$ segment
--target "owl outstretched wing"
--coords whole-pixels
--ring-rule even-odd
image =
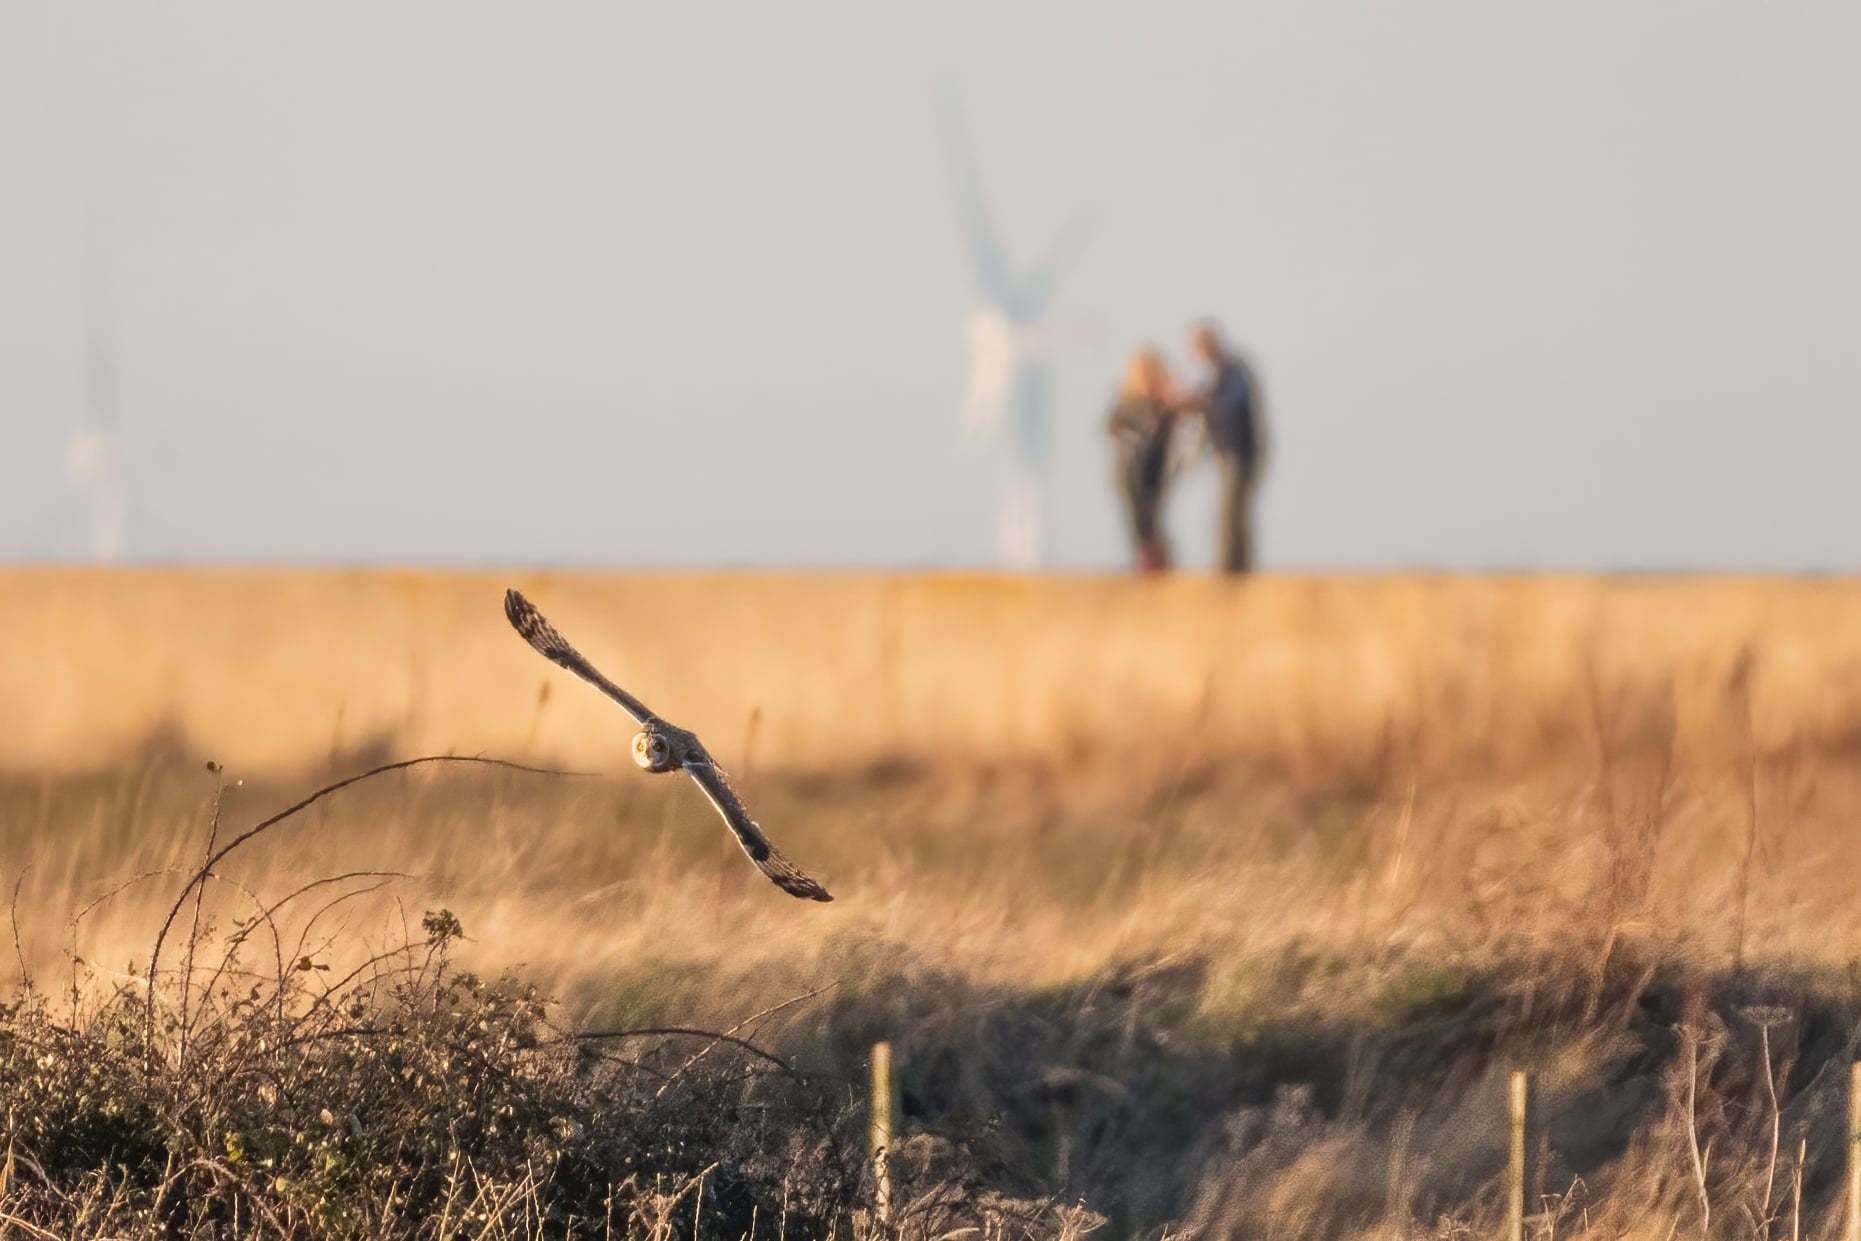
[[[677,762],[705,793],[754,865],[781,889],[799,898],[825,902],[833,899],[824,887],[800,870],[773,845],[749,815],[724,774],[694,735],[679,729],[656,716],[642,702],[603,675],[565,639],[520,592],[510,588],[505,597],[505,613],[516,631],[541,655],[592,684],[617,703],[640,725],[654,724],[662,735],[673,735]]]
[[[617,703],[640,725],[656,717],[642,702],[606,677],[572,646],[562,636],[522,594],[514,589],[508,589],[505,598],[505,613],[516,631],[541,655],[590,683]]]
[[[705,793],[754,865],[781,889],[798,898],[827,902],[834,899],[823,886],[802,871],[775,847],[747,812],[722,770],[705,753],[686,758],[682,768]]]

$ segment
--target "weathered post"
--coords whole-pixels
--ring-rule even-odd
[[[891,1044],[881,1040],[872,1046],[869,1116],[869,1142],[875,1177],[875,1211],[880,1224],[889,1224],[892,1200],[889,1164],[897,1112],[897,1084],[893,1069]]]
[[[1506,1241],[1525,1241],[1525,1222],[1527,1194],[1529,1181],[1527,1165],[1528,1147],[1528,1121],[1531,1101],[1530,1080],[1527,1072],[1516,1070],[1510,1074],[1508,1082],[1508,1123],[1509,1135],[1506,1192]]]
[[[1847,1148],[1847,1215],[1844,1235],[1848,1241],[1861,1241],[1861,1061],[1851,1065],[1849,1092]]]

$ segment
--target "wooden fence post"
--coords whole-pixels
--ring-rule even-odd
[[[1525,1241],[1525,1222],[1528,1185],[1528,1122],[1531,1104],[1530,1078],[1526,1072],[1517,1069],[1509,1075],[1507,1096],[1509,1137],[1506,1191],[1506,1241]]]
[[[1849,1088],[1847,1148],[1847,1213],[1844,1235],[1849,1241],[1861,1240],[1861,1061],[1851,1065]]]
[[[891,1043],[881,1040],[872,1046],[869,1116],[869,1142],[875,1177],[875,1211],[880,1224],[890,1223],[892,1192],[889,1164],[897,1115],[898,1085],[893,1070]]]

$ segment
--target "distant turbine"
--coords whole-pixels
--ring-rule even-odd
[[[61,70],[53,77],[51,103],[61,111],[69,132],[68,157],[60,162],[70,177],[65,189],[74,208],[72,240],[77,244],[79,325],[84,333],[82,408],[67,448],[65,488],[42,512],[15,528],[25,554],[113,563],[146,550],[151,533],[162,528],[143,508],[139,473],[124,432],[115,295],[122,238],[147,198],[126,174],[137,162],[129,158],[125,140],[130,130],[121,109],[127,98],[117,91],[94,89],[105,80],[93,75],[108,66],[112,48],[78,6],[51,4],[46,9],[45,38],[49,62]]]
[[[114,345],[106,333],[92,332],[87,347],[83,422],[73,439],[67,456],[72,482],[83,507],[87,551],[92,559],[107,563],[121,559],[128,547],[132,484],[122,446],[118,375]]]
[[[982,304],[971,311],[966,321],[968,375],[961,419],[969,438],[991,442],[1001,453],[1002,471],[997,543],[1003,563],[1010,568],[1034,569],[1046,562],[1050,549],[1045,505],[1051,464],[1052,339],[1045,320],[1064,269],[1077,260],[1087,237],[1079,216],[1059,232],[1040,261],[1019,274],[1011,267],[983,193],[975,147],[954,92],[943,96],[941,111],[946,156],[959,217],[970,251]]]

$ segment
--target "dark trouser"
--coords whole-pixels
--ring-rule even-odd
[[[1236,574],[1250,572],[1253,567],[1253,496],[1255,485],[1255,471],[1252,463],[1237,453],[1218,453],[1217,458],[1221,474],[1222,494],[1219,534],[1219,566],[1223,571]]]
[[[1157,571],[1169,568],[1171,556],[1162,526],[1161,511],[1165,478],[1160,453],[1153,457],[1136,455],[1120,463],[1118,482],[1125,505],[1129,531],[1135,549],[1139,570]]]

